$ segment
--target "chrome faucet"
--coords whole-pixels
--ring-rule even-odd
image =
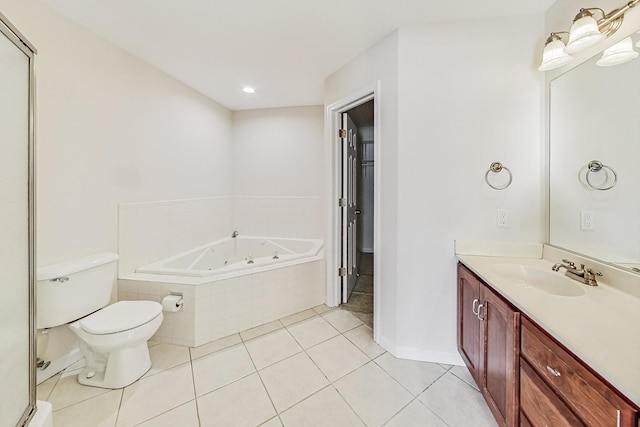
[[[575,263],[570,261],[566,259],[561,260],[566,264],[559,263],[555,264],[552,268],[552,270],[557,272],[561,269],[559,268],[564,268],[568,271],[576,269],[575,264]]]
[[[239,234],[239,232],[237,231],[233,231],[232,235],[231,236],[232,238],[236,238]]]
[[[585,269],[585,265],[583,264],[580,265],[580,269],[577,269],[575,263],[570,261],[566,259],[562,259],[563,263],[559,263],[555,264],[552,268],[553,271],[558,271],[562,268],[565,268],[565,276],[582,283],[591,286],[597,286],[596,276],[602,276],[602,273],[593,270],[589,268]]]

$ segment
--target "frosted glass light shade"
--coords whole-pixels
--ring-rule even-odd
[[[638,57],[640,54],[633,49],[633,42],[630,36],[606,49],[603,53],[602,57],[595,63],[599,66],[605,67],[606,66],[612,66],[622,64],[630,61]]]
[[[572,61],[574,59],[564,51],[565,45],[559,38],[547,43],[544,49],[542,62],[538,69],[540,71],[546,71],[558,68]]]
[[[597,21],[591,16],[585,16],[573,22],[569,35],[569,41],[564,51],[568,54],[574,54],[593,46],[607,37],[599,31]]]

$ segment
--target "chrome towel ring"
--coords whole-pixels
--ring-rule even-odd
[[[512,174],[510,170],[499,162],[492,162],[489,169],[485,175],[485,180],[488,185],[492,188],[497,190],[501,190],[505,189],[511,185],[512,181]],[[496,186],[490,183],[489,178],[489,173],[499,173],[504,170],[508,173],[508,181],[504,185],[500,186]]]
[[[614,187],[617,183],[617,174],[611,167],[604,165],[601,161],[593,160],[588,163],[587,167],[588,169],[586,173],[586,182],[592,189],[597,190],[603,191],[608,190]],[[608,180],[609,170],[613,176],[613,182],[608,186],[599,187],[599,186],[593,184],[590,180],[590,174],[592,173],[603,171],[607,176],[607,182]]]

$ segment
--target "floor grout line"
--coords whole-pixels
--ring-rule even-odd
[[[196,408],[196,415],[198,422],[199,427],[201,424],[199,405],[198,401],[198,397],[196,387],[195,373],[193,365],[193,360],[191,357],[191,349],[189,348],[190,365],[191,371],[192,381],[194,396],[194,400]]]
[[[346,398],[347,397],[343,396],[339,389],[332,382],[331,386],[332,385],[340,397],[347,405],[363,424],[365,427],[368,425],[367,424],[361,416],[349,402]]]
[[[372,362],[411,396],[411,400],[402,406],[381,425],[386,425],[416,401],[424,408],[448,426],[449,424],[437,413],[420,400],[420,396],[450,373],[458,383],[462,383],[478,394],[478,390],[461,377],[452,372],[454,365],[450,365],[446,368],[437,364],[444,371],[422,390],[415,395],[379,363],[380,359],[386,352],[371,357],[352,340],[346,334],[365,325],[372,332],[371,328],[363,322],[343,331],[339,330],[323,316],[335,311],[334,309],[320,313],[311,308],[317,314],[285,326],[279,318],[275,320],[281,325],[276,329],[250,338],[246,340],[238,332],[239,342],[203,355],[194,359],[191,347],[188,347],[188,361],[161,370],[138,380],[143,381],[156,375],[171,370],[181,368],[188,363],[191,370],[191,377],[194,398],[177,406],[169,409],[137,424],[141,424],[159,417],[185,405],[189,405],[193,401],[195,405],[195,413],[198,425],[202,425],[198,398],[220,390],[252,375],[257,374],[263,389],[266,393],[275,414],[260,424],[260,426],[277,418],[283,426],[282,414],[310,399],[331,387],[339,395],[341,399],[363,424],[367,425],[361,416],[354,408],[336,386],[336,383]],[[302,352],[329,383],[281,411],[277,409],[270,393],[262,377],[261,372],[279,363],[300,355]],[[197,396],[196,383],[196,373],[194,367],[194,361],[213,356],[221,352],[242,345],[252,364],[254,371],[233,380],[205,393],[201,396]],[[309,351],[341,335],[346,341],[366,357],[366,362],[351,369],[332,381],[311,356]],[[276,333],[284,329],[287,335],[299,346],[300,350],[280,360],[258,369],[255,361],[246,343]],[[327,322],[338,334],[322,340],[305,349],[289,328],[317,317],[321,318]],[[123,408],[125,388],[119,388],[120,397],[116,411],[115,426],[121,421],[121,413]],[[60,385],[64,369],[52,386],[48,396],[50,398]],[[58,409],[59,410],[99,397],[112,390],[106,391]],[[369,337],[374,344],[373,338]],[[175,352],[170,353],[173,357]],[[231,336],[220,338],[225,339]],[[163,343],[172,346],[173,344]]]
[[[246,346],[246,343],[243,342],[242,344],[245,348],[245,350],[249,356],[250,359],[253,365],[257,375],[268,398],[275,412],[276,416],[278,416],[278,411],[268,390],[258,370],[254,360]],[[269,419],[265,421],[265,422],[271,419],[270,417]]]
[[[431,413],[433,414],[439,419],[447,426],[450,426],[450,424],[445,421],[441,416],[430,408],[425,405],[419,398],[420,397],[416,397],[416,399],[415,399],[418,403],[419,404]]]
[[[122,388],[121,391],[120,400],[118,406],[115,423],[114,424],[115,427],[116,425],[117,427],[120,416],[122,406],[124,399],[124,388]]]

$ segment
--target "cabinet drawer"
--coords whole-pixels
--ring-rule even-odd
[[[521,359],[520,366],[520,397],[521,413],[525,413],[521,418],[521,426],[544,427],[548,426],[559,427],[576,427],[584,425],[533,370],[526,361]]]
[[[590,426],[616,426],[619,417],[624,420],[635,418],[635,410],[614,392],[609,386],[594,375],[573,356],[557,344],[530,321],[523,318],[521,331],[521,356],[527,360],[535,370],[579,417],[588,422]]]

